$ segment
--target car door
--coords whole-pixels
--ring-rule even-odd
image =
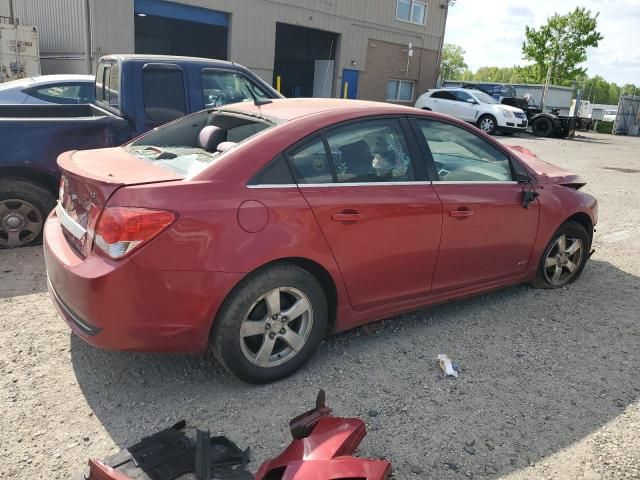
[[[455,105],[456,101],[455,97],[451,91],[445,90],[441,90],[433,93],[430,98],[431,100],[431,106],[432,110],[436,112],[450,115],[455,116]]]
[[[443,205],[443,219],[442,238],[433,280],[433,290],[447,290],[524,274],[529,262],[537,232],[539,215],[539,205],[537,201],[530,203],[527,208],[523,207],[523,192],[526,187],[514,180],[513,169],[524,171],[502,149],[465,128],[437,119],[411,119],[428,160],[433,162],[433,187]]]
[[[344,278],[351,304],[357,310],[421,296],[429,292],[439,244],[442,221],[442,206],[430,182],[426,180],[426,169],[417,149],[413,135],[406,119],[392,118],[377,118],[347,123],[330,129],[287,152],[287,157],[301,192],[312,209]]]
[[[455,91],[452,92],[456,99],[454,105],[455,117],[470,122],[476,122],[478,115],[478,106],[477,102],[469,93],[462,91]]]

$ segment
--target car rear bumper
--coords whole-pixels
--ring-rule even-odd
[[[79,257],[66,241],[56,214],[52,213],[46,223],[44,231],[44,250],[50,296],[60,315],[77,335],[91,345],[110,350],[197,354],[206,351],[212,321],[223,299],[244,274],[233,273],[152,270],[139,267],[132,258],[115,261],[94,253],[85,258]]]

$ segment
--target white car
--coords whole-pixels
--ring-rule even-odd
[[[603,121],[610,122],[614,122],[616,118],[617,114],[617,110],[605,110],[603,116]]]
[[[417,99],[415,107],[449,115],[474,124],[486,133],[493,134],[498,131],[504,134],[509,134],[520,131],[526,131],[528,124],[525,112],[518,108],[501,104],[493,97],[479,90],[456,88],[447,88],[430,90],[423,94]]]
[[[67,75],[47,75],[20,79],[0,84],[0,104],[80,104],[91,103],[94,99],[94,83],[95,77],[91,75],[82,75],[71,74]]]

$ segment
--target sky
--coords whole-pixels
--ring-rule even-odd
[[[640,85],[640,0],[536,0],[532,1],[504,0],[458,0],[449,10],[444,42],[460,45],[465,51],[465,60],[472,72],[483,66],[509,67],[527,63],[522,60],[521,47],[524,37],[525,25],[540,27],[553,13],[566,14],[578,6],[589,8],[593,12],[600,12],[598,19],[598,29],[604,37],[597,48],[588,48],[586,66],[588,76],[599,75],[620,85],[628,83]]]

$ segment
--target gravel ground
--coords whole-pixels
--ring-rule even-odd
[[[93,349],[70,334],[47,298],[41,248],[0,251],[0,453],[0,479],[70,478],[82,469],[88,457],[102,457],[180,419],[228,436],[242,447],[252,446],[254,470],[265,459],[278,453],[288,443],[287,420],[311,405],[320,386],[326,389],[329,404],[339,415],[363,417],[369,429],[359,453],[363,457],[386,457],[393,462],[396,478],[440,478],[579,479],[640,478],[640,208],[640,139],[589,134],[572,141],[510,137],[501,139],[507,143],[524,145],[549,161],[582,174],[589,183],[585,189],[599,197],[600,221],[595,241],[596,252],[577,284],[553,292],[520,286],[398,317],[336,336],[324,342],[308,366],[288,380],[262,387],[240,384],[208,360],[188,357],[113,353]],[[457,380],[441,378],[434,365],[436,354],[445,352],[462,366]]]

